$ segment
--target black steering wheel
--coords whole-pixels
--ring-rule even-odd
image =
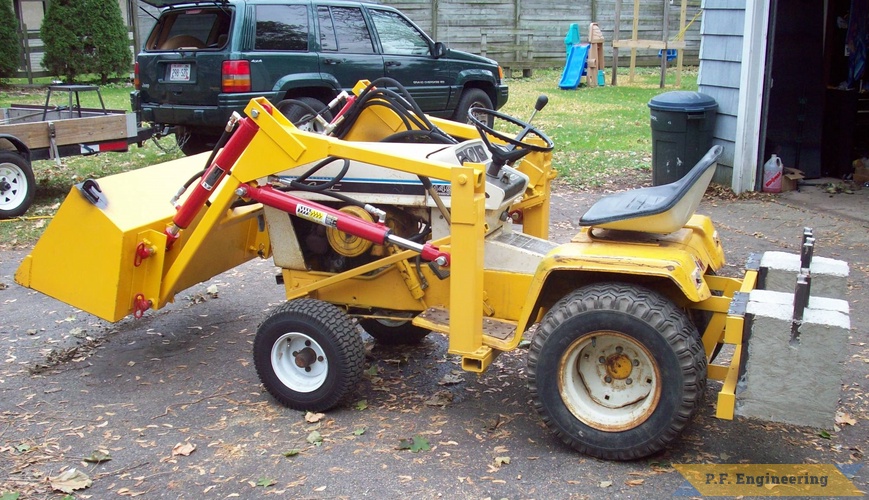
[[[485,145],[492,155],[492,162],[487,172],[488,175],[497,176],[501,168],[508,163],[514,162],[532,152],[550,152],[554,147],[553,141],[541,131],[528,123],[506,114],[496,111],[484,108],[475,107],[470,109],[468,115],[469,120],[475,125]],[[486,123],[490,121],[494,123],[496,118],[505,121],[522,129],[515,137],[511,137],[502,132],[496,130]],[[535,136],[541,139],[545,145],[531,143],[524,141],[530,136]],[[493,143],[488,139],[489,135],[508,144],[506,145]]]

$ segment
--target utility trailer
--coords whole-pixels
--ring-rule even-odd
[[[701,406],[708,378],[723,382],[717,398],[717,417],[732,420],[747,346],[745,308],[758,280],[758,266],[750,263],[742,279],[718,276],[725,262],[721,241],[710,217],[695,214],[722,149],[715,145],[685,177],[671,184],[614,194],[600,200],[578,220],[582,228],[567,244],[548,241],[552,141],[532,124],[492,110],[474,109],[472,126],[426,117],[389,81],[361,82],[345,102],[331,102],[335,118],[316,133],[294,126],[263,97],[250,101],[245,118],[234,117],[215,151],[100,179],[84,192],[73,189],[38,243],[16,271],[16,281],[111,322],[166,306],[180,291],[254,258],[273,258],[288,299],[260,323],[253,346],[254,366],[266,390],[280,403],[299,410],[325,411],[343,402],[359,386],[365,355],[359,324],[379,342],[414,343],[433,331],[445,334],[464,371],[485,372],[500,353],[514,350],[532,330],[527,372],[533,404],[547,426],[564,442],[585,454],[624,461],[653,454],[675,440]],[[729,362],[713,363],[723,344],[735,346]]]
[[[90,155],[109,151],[126,152],[131,144],[141,145],[153,134],[151,129],[138,127],[135,113],[103,108],[84,108],[72,105],[72,93],[76,94],[76,104],[79,103],[77,87],[87,87],[83,90],[96,90],[95,86],[51,86],[56,91],[70,91],[69,106],[49,106],[50,92],[44,105],[14,104],[6,108],[0,108],[0,219],[22,216],[32,203],[35,192],[35,181],[31,161],[53,159],[59,164],[62,157],[81,155]]]

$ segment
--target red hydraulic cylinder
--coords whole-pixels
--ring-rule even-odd
[[[379,245],[383,245],[390,233],[390,228],[384,225],[366,221],[320,204],[316,203],[276,190],[270,186],[257,187],[244,184],[239,188],[246,191],[242,196],[249,198],[264,205],[279,209],[296,216],[324,226],[335,228],[346,233],[358,236]]]
[[[200,179],[191,193],[178,210],[173,219],[173,224],[168,227],[165,232],[168,238],[167,243],[168,248],[177,239],[179,231],[187,228],[201,209],[215,188],[223,179],[250,143],[260,128],[251,118],[243,118],[238,123],[238,127]]]

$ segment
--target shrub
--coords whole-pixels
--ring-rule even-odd
[[[0,78],[7,78],[15,75],[20,61],[20,47],[18,33],[18,24],[12,8],[11,0],[0,0]]]
[[[127,32],[117,0],[53,0],[49,5],[40,30],[45,47],[43,66],[51,72],[64,78],[67,83],[73,83],[76,76],[88,73],[98,73],[105,84],[110,74],[129,71],[132,59],[128,44]]]

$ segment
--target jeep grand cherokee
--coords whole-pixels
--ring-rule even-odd
[[[241,112],[252,97],[264,96],[276,104],[285,99],[297,99],[319,110],[342,90],[351,90],[358,80],[389,76],[404,85],[425,113],[465,122],[469,108],[477,106],[497,110],[507,102],[508,94],[502,71],[495,61],[453,49],[433,40],[395,8],[364,2],[321,0],[219,0],[203,1],[143,0],[164,9],[138,55],[136,66],[136,90],[131,97],[134,110],[139,111],[141,120],[150,122],[160,128],[172,127],[185,153],[190,154],[210,149],[233,111]]]

